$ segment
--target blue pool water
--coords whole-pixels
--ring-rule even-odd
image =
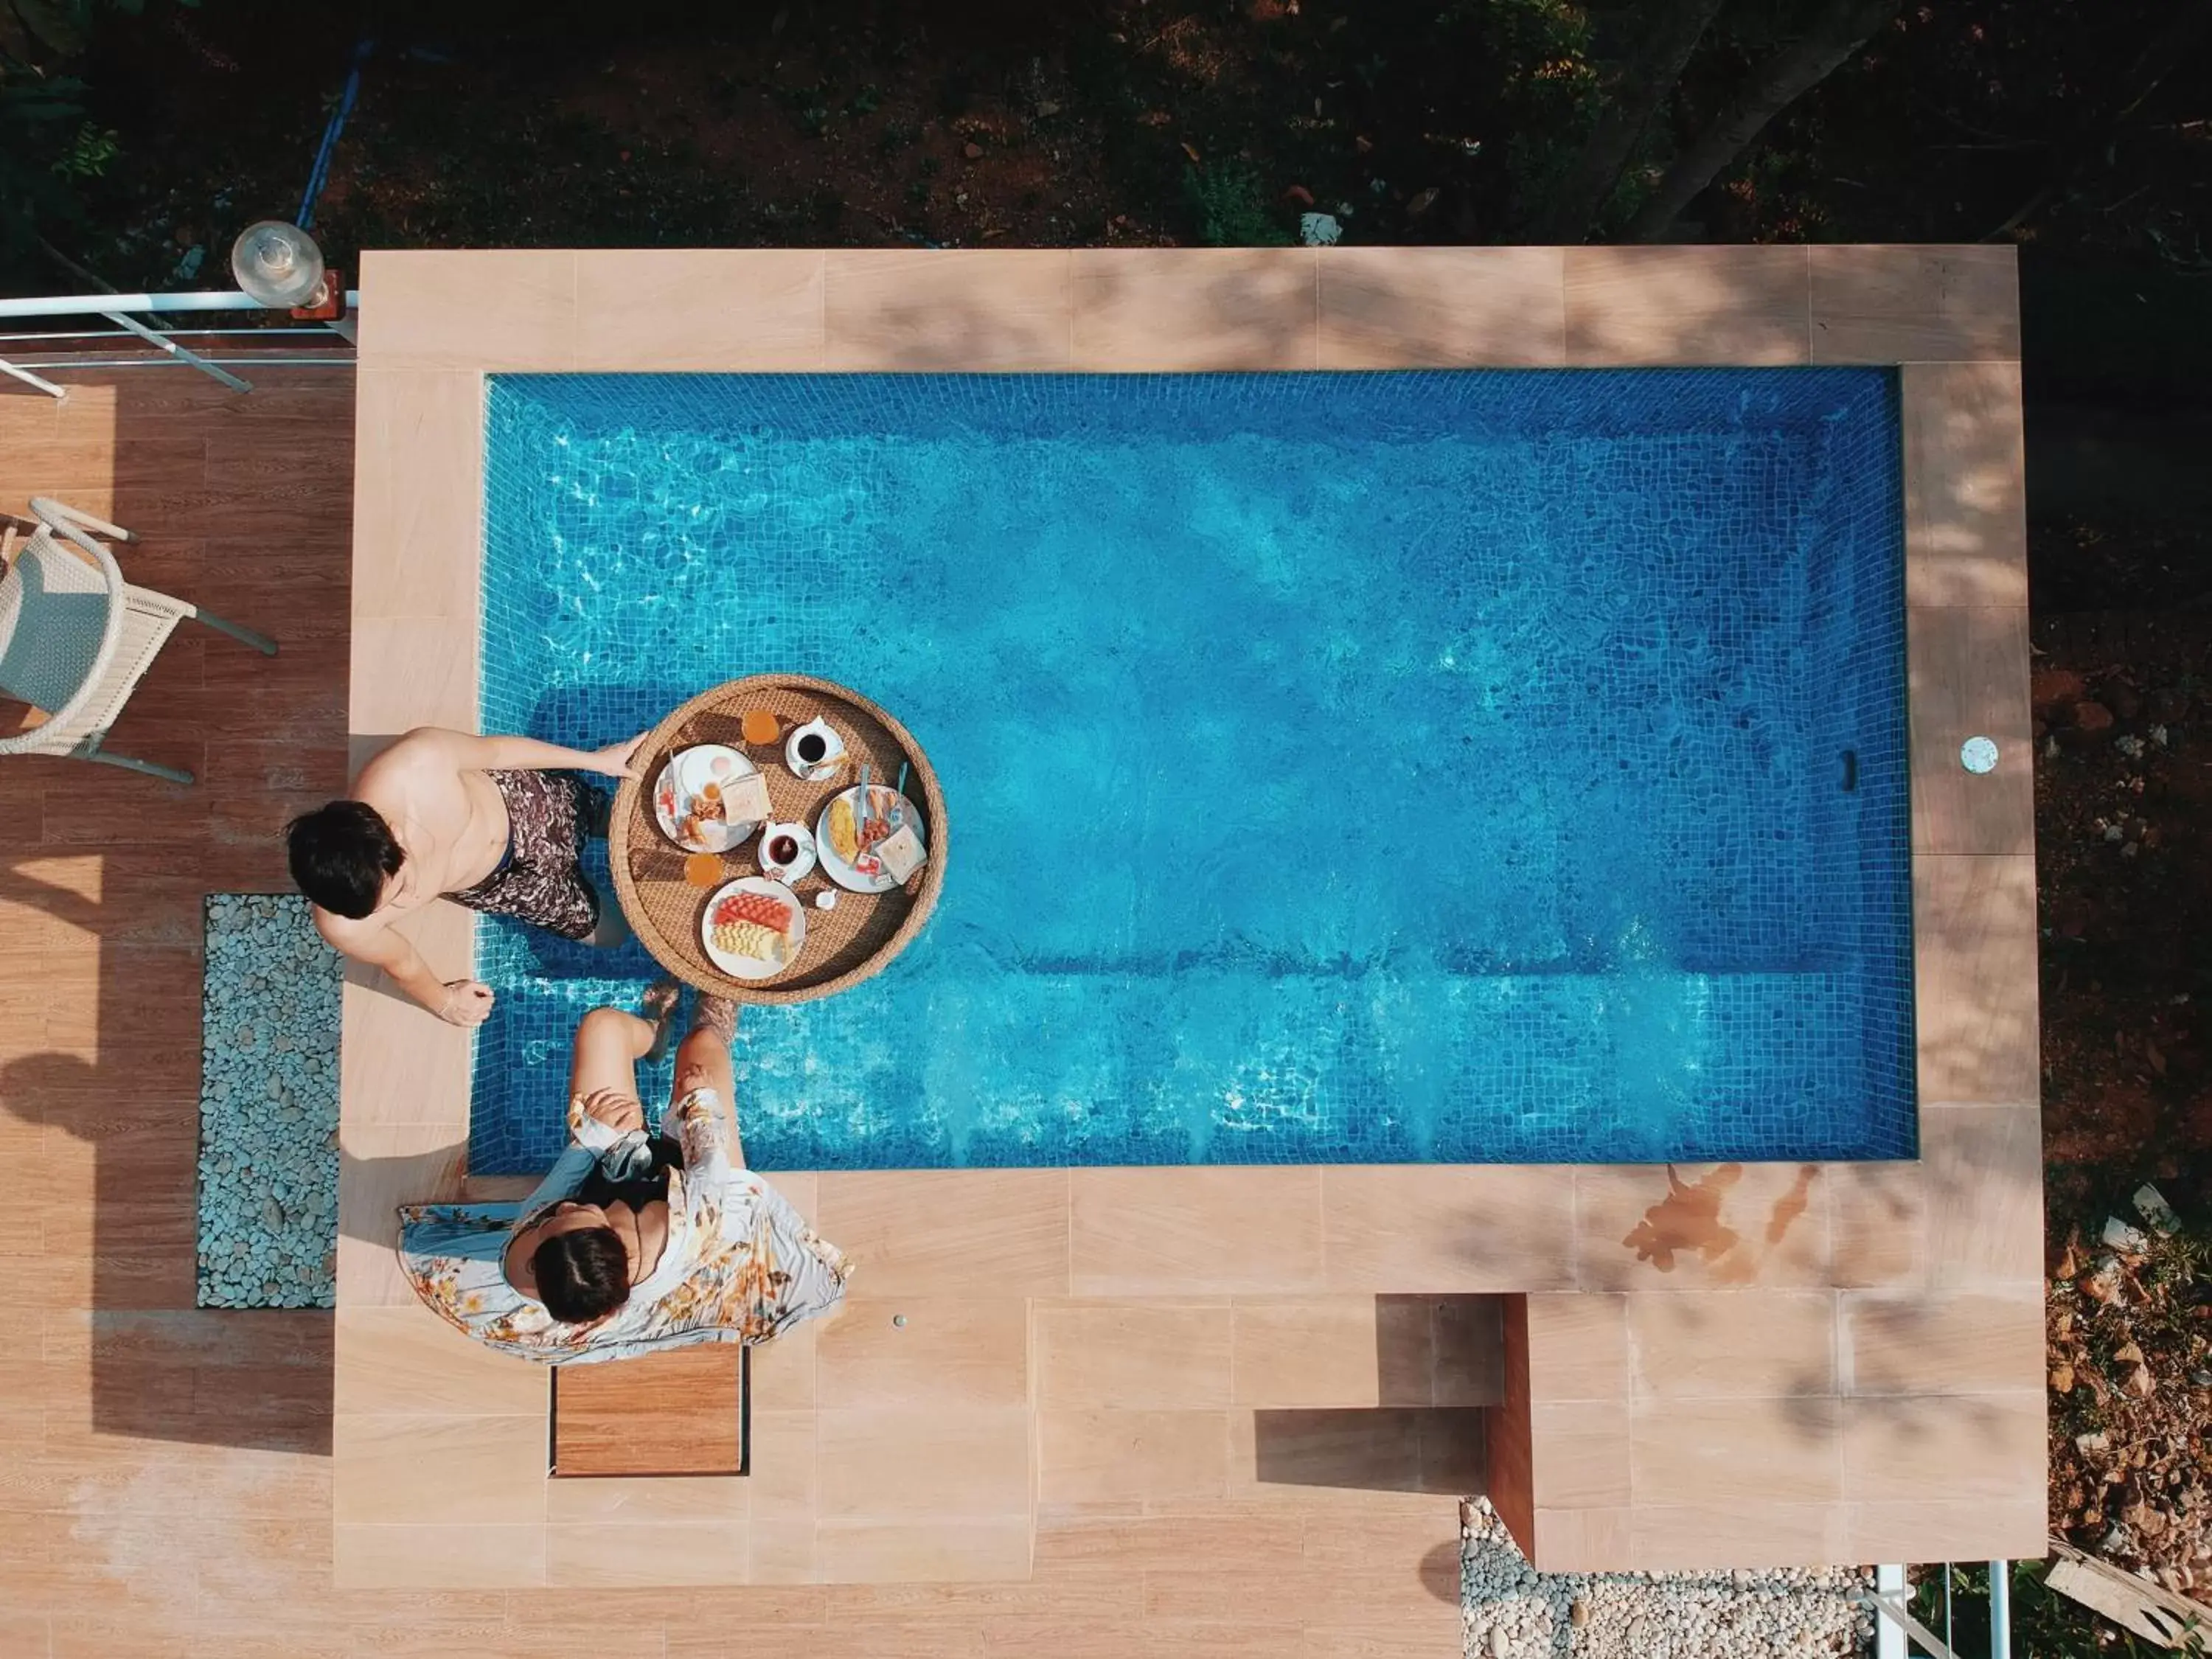
[[[1881,370],[1205,376],[498,377],[489,389],[483,724],[591,747],[646,727],[700,688],[747,672],[815,673],[860,688],[905,721],[939,768],[954,834],[940,908],[915,945],[874,981],[826,1001],[744,1014],[738,1103],[748,1155],[761,1167],[1892,1158],[1914,1149],[1899,462],[1893,380]],[[471,1156],[478,1170],[538,1169],[558,1146],[568,1030],[585,1006],[634,999],[649,966],[489,921],[478,966],[501,999],[478,1044]]]

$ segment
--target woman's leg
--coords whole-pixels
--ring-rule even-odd
[[[591,1009],[580,1021],[573,1043],[570,1098],[587,1101],[604,1097],[609,1108],[625,1103],[630,1109],[621,1112],[618,1122],[605,1109],[593,1114],[621,1128],[643,1127],[643,1112],[638,1102],[635,1063],[651,1048],[656,1029],[653,1024],[612,1006]]]
[[[728,1116],[729,1157],[732,1166],[744,1168],[744,1160],[734,1109],[734,1077],[731,1050],[738,1018],[738,1007],[730,1000],[702,994],[696,1000],[690,1029],[678,1047],[672,1095],[672,1105],[697,1090],[714,1091]]]

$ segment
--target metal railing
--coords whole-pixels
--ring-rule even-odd
[[[1943,1564],[1942,1574],[1945,1634],[1940,1638],[1921,1623],[1909,1609],[1910,1587],[1904,1565],[1878,1565],[1875,1590],[1856,1597],[1876,1614],[1876,1659],[1906,1659],[1916,1650],[1933,1659],[1963,1659],[1950,1644],[1951,1564]],[[1989,1561],[1990,1659],[2011,1659],[2009,1560]]]
[[[0,374],[58,399],[66,398],[68,387],[47,377],[75,371],[163,366],[188,366],[242,393],[252,391],[252,382],[226,365],[265,368],[343,366],[354,362],[356,290],[345,293],[345,313],[331,319],[301,325],[253,327],[161,327],[138,319],[269,311],[242,291],[112,293],[0,299],[0,325],[12,320],[52,320],[97,317],[111,325],[104,330],[0,331]],[[230,343],[276,338],[297,343],[299,351],[245,351]],[[100,349],[108,341],[123,349],[115,354]]]

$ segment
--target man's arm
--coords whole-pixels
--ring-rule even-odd
[[[525,737],[507,735],[479,736],[439,728],[421,728],[408,733],[402,742],[422,749],[433,748],[455,769],[573,769],[596,772],[618,777],[632,776],[628,759],[641,738],[635,736],[594,752],[572,749]]]
[[[489,988],[471,977],[449,982],[440,980],[412,944],[387,924],[371,918],[359,921],[345,918],[316,907],[313,912],[319,933],[341,954],[382,969],[410,999],[451,1024],[465,1026],[479,1025],[488,1016],[495,999]]]

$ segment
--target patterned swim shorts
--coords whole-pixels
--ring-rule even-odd
[[[455,902],[483,913],[511,916],[573,939],[586,940],[597,931],[600,898],[580,866],[581,842],[587,826],[604,816],[604,796],[568,773],[488,769],[485,774],[501,793],[509,820],[507,854],[492,874],[466,890],[446,895]]]

